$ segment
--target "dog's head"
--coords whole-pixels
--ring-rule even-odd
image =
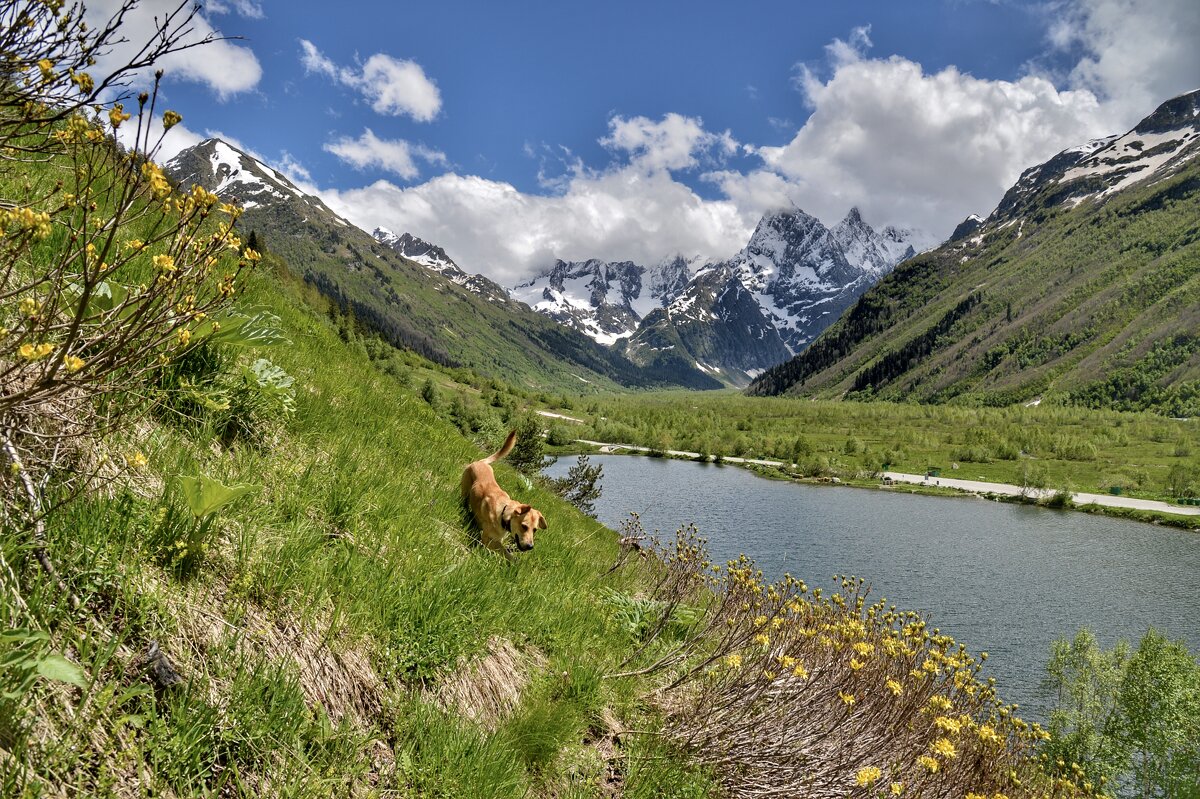
[[[536,530],[546,529],[547,525],[543,514],[528,504],[520,504],[512,508],[511,515],[507,521],[506,526],[513,535],[519,550],[528,551],[534,547],[534,534]]]

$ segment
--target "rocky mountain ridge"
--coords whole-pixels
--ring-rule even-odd
[[[918,232],[890,227],[875,231],[854,207],[832,230],[796,206],[764,215],[744,249],[726,261],[716,263],[675,255],[647,269],[631,262],[561,262],[510,291],[514,298],[604,344],[616,346],[635,362],[653,363],[674,347],[673,357],[732,384],[741,384],[803,348],[861,294],[897,264],[933,243]]]

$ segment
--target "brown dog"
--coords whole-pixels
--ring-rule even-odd
[[[520,551],[530,551],[534,545],[534,531],[547,528],[546,522],[542,514],[528,504],[514,502],[496,482],[491,464],[504,457],[511,451],[516,441],[515,429],[508,436],[500,450],[485,458],[468,465],[462,474],[461,489],[480,528],[482,543],[491,550],[504,553],[507,557],[511,557],[505,545],[505,536],[511,532]]]

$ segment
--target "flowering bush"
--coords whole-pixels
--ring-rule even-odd
[[[63,11],[63,2],[0,2],[0,55],[17,78],[0,92],[0,320],[0,437],[14,469],[48,468],[64,451],[63,443],[113,428],[146,401],[145,385],[149,375],[217,327],[212,316],[231,302],[241,272],[259,258],[256,252],[244,249],[233,227],[240,211],[198,186],[184,196],[176,193],[152,159],[159,143],[150,134],[160,72],[151,91],[138,95],[136,115],[112,99],[123,78],[177,47],[191,17],[186,3],[164,18],[151,42],[126,66],[98,80],[83,71],[116,42],[117,28],[131,4],[123,4],[106,27],[89,30],[79,4]],[[116,144],[117,129],[136,124],[135,143],[128,151]],[[178,113],[162,113],[163,130],[179,122]],[[111,98],[105,114],[98,101]]]
[[[678,623],[677,607],[704,605],[688,633],[656,647],[646,643],[635,656],[646,664],[614,676],[661,674],[653,695],[661,707],[669,740],[717,773],[732,796],[905,796],[958,799],[971,793],[991,799],[1033,796],[1086,796],[1086,792],[1069,778],[1048,776],[1039,771],[1033,750],[1048,734],[1036,724],[1027,724],[997,698],[991,681],[978,677],[986,653],[976,658],[917,614],[880,603],[869,604],[862,579],[837,577],[838,589],[831,595],[789,576],[770,584],[745,556],[722,567],[709,563],[703,540],[690,528],[666,545],[657,544],[659,577],[646,605],[661,609],[654,631]]]

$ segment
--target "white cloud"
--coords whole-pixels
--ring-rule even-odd
[[[441,110],[442,103],[439,88],[425,73],[422,67],[414,61],[394,58],[382,53],[372,54],[359,68],[340,67],[322,53],[311,41],[301,39],[301,61],[307,72],[324,75],[358,91],[377,114],[392,116],[408,116],[418,121],[432,121]]]
[[[206,11],[212,14],[225,14],[234,13],[250,19],[264,19],[265,15],[260,3],[253,0],[208,0],[204,7]]]
[[[148,146],[153,147],[158,143],[158,148],[153,155],[153,160],[161,164],[171,159],[180,152],[201,142],[205,137],[191,130],[184,123],[177,123],[164,136],[161,117],[150,121],[149,138]],[[146,130],[142,131],[143,136],[141,141],[135,141],[138,134],[136,119],[125,121],[117,131],[117,137],[120,143],[129,150],[135,147],[142,151],[146,143]]]
[[[444,175],[414,187],[402,188],[383,180],[355,191],[324,191],[322,196],[332,208],[366,230],[379,226],[405,231],[441,244],[464,269],[483,272],[504,285],[513,285],[558,258],[577,259],[596,257],[651,263],[670,253],[702,254],[711,257],[727,257],[743,246],[757,218],[744,215],[733,202],[704,200],[664,171],[648,172],[634,165],[599,174],[579,174],[567,181],[560,195],[542,196],[523,193],[511,185],[474,176]]]
[[[1017,81],[981,80],[950,67],[929,75],[916,63],[897,56],[875,60],[853,55],[853,46],[839,41],[833,48],[835,68],[829,80],[821,80],[810,68],[801,69],[798,80],[814,112],[786,146],[758,148],[767,168],[787,180],[786,194],[808,212],[833,221],[857,204],[870,219],[921,227],[943,237],[969,212],[988,212],[1023,170],[1105,130],[1099,102],[1090,91],[1059,91],[1047,79],[1029,76]],[[720,183],[727,193],[751,192],[739,183],[755,183],[759,192],[767,181],[761,176],[721,175]],[[775,182],[772,189],[782,194],[784,188]]]
[[[558,178],[539,176],[544,194],[523,193],[510,184],[451,173],[408,188],[384,180],[362,188],[322,193],[330,206],[367,230],[380,225],[440,243],[463,267],[511,285],[557,258],[629,259],[648,264],[676,252],[724,259],[742,247],[763,211],[794,203],[832,224],[856,204],[871,223],[916,226],[941,237],[969,213],[988,213],[1023,170],[1066,148],[1095,137],[1124,131],[1170,96],[1196,88],[1200,8],[1193,0],[1070,0],[1054,6],[1059,21],[1047,26],[1048,61],[1073,52],[1072,62],[1056,73],[1030,65],[1024,76],[1010,80],[981,79],[951,67],[928,73],[919,63],[899,56],[871,58],[870,27],[861,27],[827,46],[823,65],[797,68],[798,116],[806,105],[811,114],[785,146],[773,147],[740,146],[731,135],[707,132],[698,118],[669,113],[660,118],[613,116],[601,142],[615,158],[607,168],[591,169],[568,151],[529,146],[532,157],[559,159],[567,168]],[[721,191],[718,200],[701,198],[671,172],[708,169],[701,177]],[[306,68],[346,83],[345,70],[307,47]],[[743,172],[723,167],[724,160],[739,149],[762,158],[760,167]]]
[[[254,88],[262,77],[262,68],[250,47],[226,40],[219,40],[168,55],[155,66],[163,68],[168,79],[182,79],[207,85],[223,100]],[[180,7],[178,0],[144,0],[126,14],[120,30],[121,42],[114,44],[110,52],[100,60],[96,71],[101,74],[117,69],[136,56],[138,49],[156,35],[159,24]],[[100,28],[121,8],[122,0],[95,0],[87,5],[87,20],[93,28]],[[196,42],[207,36],[221,34],[202,13],[196,13],[190,24],[191,31],[180,43]],[[147,85],[151,79],[151,71],[137,77],[137,85]],[[182,22],[188,11],[186,5],[181,15],[175,17],[176,23]]]
[[[1057,9],[1050,33],[1050,41],[1061,49],[1082,48],[1083,54],[1068,76],[1071,87],[1092,90],[1105,102],[1113,116],[1124,127],[1132,126],[1163,100],[1200,87],[1200,5],[1194,0],[1075,0]]]
[[[369,127],[359,138],[342,137],[324,145],[323,149],[359,170],[376,167],[392,173],[406,180],[411,180],[417,177],[420,171],[414,159],[418,157],[429,163],[445,165],[447,159],[443,153],[420,145],[415,145],[400,139],[380,139]]]
[[[734,153],[738,146],[729,131],[715,135],[704,130],[702,119],[669,113],[657,122],[643,116],[628,118],[616,116],[609,120],[609,135],[599,142],[611,150],[627,153],[639,167],[648,170],[681,170],[697,166],[701,155],[710,154],[719,159]]]

